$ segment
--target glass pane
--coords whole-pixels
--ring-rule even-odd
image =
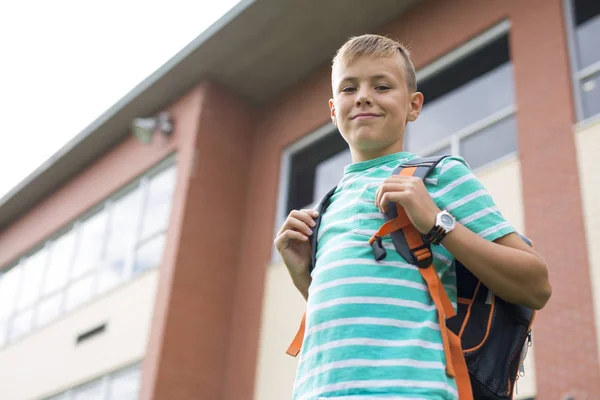
[[[73,390],[72,400],[104,400],[105,398],[104,394],[105,390],[101,380],[97,380],[87,384],[79,387]]]
[[[133,270],[134,275],[142,272],[151,268],[158,267],[161,261],[165,242],[165,234],[161,234],[143,244],[140,245],[136,252]]]
[[[14,312],[16,300],[16,296],[18,291],[22,270],[22,266],[15,266],[0,276],[0,320],[6,320]]]
[[[319,202],[333,187],[337,185],[343,176],[345,166],[352,164],[352,160],[350,150],[347,149],[321,162],[316,166],[315,171],[314,196],[313,201],[315,203]]]
[[[104,290],[114,286],[122,279],[127,253],[132,251],[134,244],[134,240],[135,234],[139,226],[139,211],[141,207],[141,191],[137,188],[116,201],[111,209],[110,218],[110,225],[107,245],[106,260],[101,271],[99,289]]]
[[[598,114],[600,114],[600,72],[599,72],[587,79],[582,82],[582,90],[583,104],[584,118],[588,118]]]
[[[65,392],[60,394],[56,395],[49,398],[44,399],[46,400],[68,400]]]
[[[106,211],[102,210],[82,223],[79,232],[79,238],[76,249],[76,258],[73,266],[72,279],[79,278],[87,272],[97,267],[102,255],[103,246],[105,241],[107,222],[107,215]]]
[[[11,341],[16,339],[26,334],[31,331],[32,326],[33,312],[33,308],[23,312],[14,317],[11,325],[9,338]]]
[[[414,122],[408,124],[406,136],[406,148],[413,152],[417,153],[423,149],[433,145],[451,134],[455,133],[484,118],[514,103],[513,68],[511,63],[506,63],[435,100],[429,104],[425,98],[424,107],[418,119]]]
[[[592,64],[600,60],[600,46],[598,40],[600,37],[600,14],[599,14],[576,27],[575,31],[575,35],[577,43],[579,56],[579,69],[581,69]]]
[[[44,275],[44,271],[47,261],[47,253],[46,249],[41,249],[26,259],[23,266],[23,277],[19,291],[17,306],[17,310],[22,310],[34,304],[39,297],[40,293],[42,280]]]
[[[148,197],[146,201],[141,238],[146,238],[154,233],[164,230],[167,226],[171,208],[171,205],[176,178],[176,167],[171,167],[153,177],[149,183]]]
[[[56,294],[43,300],[38,304],[36,312],[36,326],[43,326],[57,318],[61,314],[61,310],[63,295],[63,291]]]
[[[451,146],[446,146],[436,151],[426,153],[422,156],[425,157],[439,156],[446,155],[452,155],[451,152]]]
[[[70,231],[55,240],[50,247],[50,259],[48,269],[48,271],[45,276],[45,280],[42,294],[49,294],[65,286],[68,278],[69,267],[71,266],[74,249],[74,232]]]
[[[0,348],[2,348],[7,342],[8,325],[7,321],[1,321],[0,319]]]
[[[140,371],[139,366],[114,375],[111,379],[109,386],[109,391],[108,400],[138,400],[140,377]]]
[[[292,209],[301,209],[313,204],[319,196],[315,192],[315,183],[317,167],[323,162],[332,158],[348,149],[348,145],[339,132],[335,129],[309,145],[290,154],[289,165],[286,178],[289,183],[286,196],[285,207],[282,212],[283,219]],[[340,179],[343,171],[338,171]]]
[[[69,311],[91,298],[93,296],[94,282],[95,274],[71,284],[67,291],[66,305],[66,309]]]
[[[461,140],[460,145],[460,154],[467,162],[472,169],[479,167],[506,155],[517,151],[517,127],[514,115],[487,128]]]

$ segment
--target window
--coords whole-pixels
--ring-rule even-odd
[[[95,207],[80,219],[71,223],[55,236],[6,269],[0,276],[0,347],[25,335],[35,329],[49,324],[63,314],[76,308],[104,292],[160,264],[163,251],[175,183],[176,172],[172,157]]]
[[[62,232],[54,241],[49,241],[49,259],[47,269],[44,278],[41,295],[42,299],[38,304],[36,308],[36,326],[43,326],[55,319],[61,314],[64,297],[64,289],[68,282],[70,268],[73,262],[75,246],[75,230],[69,229]]]
[[[47,398],[44,400],[137,400],[139,396],[141,374],[140,365],[136,364],[126,368],[94,380]]]
[[[22,269],[13,267],[9,269],[0,276],[0,346],[6,343],[8,339],[8,331],[10,319],[15,309],[17,295],[21,277]]]
[[[170,211],[175,179],[175,169],[168,169],[150,178],[149,187],[149,192],[144,212],[144,217],[142,223],[142,239],[146,239],[159,232],[163,231],[166,227]]]
[[[71,399],[76,400],[105,400],[105,386],[103,380],[97,380],[81,386],[73,390],[71,397]]]
[[[51,243],[50,258],[48,268],[43,287],[42,295],[48,295],[63,288],[66,284],[68,279],[69,267],[72,263],[75,247],[75,234],[72,229],[61,235]]]
[[[517,130],[515,116],[513,68],[509,55],[507,24],[501,24],[480,37],[464,45],[418,73],[419,90],[424,94],[425,102],[420,116],[416,121],[408,125],[405,140],[405,149],[423,156],[450,154],[462,156],[473,169],[477,168],[508,155],[517,152]]]
[[[138,366],[133,368],[129,368],[113,375],[109,382],[108,389],[108,399],[129,400],[137,400],[140,387],[141,372]]]
[[[75,260],[73,265],[72,274],[72,279],[79,279],[97,268],[103,253],[103,247],[106,241],[107,221],[107,213],[103,204],[102,208],[96,211],[90,216],[83,220],[78,228],[79,234],[78,242],[75,252]]]
[[[337,185],[343,176],[345,166],[352,163],[350,151],[347,144],[333,124],[328,124],[316,132],[303,138],[286,149],[282,156],[279,191],[279,203],[274,228],[276,233],[291,210],[314,207],[330,189]],[[279,258],[278,253],[273,245],[271,261],[276,262]]]
[[[41,285],[45,266],[47,259],[47,251],[43,248],[31,255],[24,261],[22,266],[24,275],[19,290],[19,294],[17,302],[17,309],[18,311],[26,309],[32,306],[36,301],[40,293]]]
[[[568,33],[570,41],[571,62],[574,73],[575,103],[579,120],[584,120],[600,114],[600,47],[597,42],[600,35],[600,2],[593,0],[566,0],[567,10],[566,10]]]
[[[162,233],[166,230],[171,207],[171,200],[173,196],[175,177],[175,169],[167,169],[149,178],[148,187],[148,194],[143,212],[141,232],[137,242],[134,256],[133,273],[139,273],[154,266],[160,258],[163,252],[165,238]]]
[[[14,340],[30,332],[33,327],[33,312],[34,306],[37,302],[41,291],[42,281],[48,258],[47,248],[40,248],[24,260],[20,265],[22,276],[18,286],[17,299],[14,310],[14,314],[11,325],[9,325],[9,339]]]
[[[136,235],[139,230],[140,211],[142,203],[141,189],[138,184],[131,188],[127,188],[125,193],[120,197],[115,199],[111,202],[110,215],[104,261],[100,273],[98,285],[100,291],[104,291],[113,287],[125,278],[125,269],[130,253],[130,249],[134,246],[136,239]]]
[[[339,182],[343,175],[344,166],[352,162],[348,145],[338,132],[334,131],[315,140],[310,144],[296,151],[291,151],[289,174],[286,179],[289,184],[285,216],[293,209],[301,209],[314,205],[333,187]]]

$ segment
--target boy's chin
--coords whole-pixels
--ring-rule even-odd
[[[351,143],[355,148],[363,150],[375,150],[386,147],[393,143],[398,139],[382,132],[374,130],[361,130],[356,132],[352,135],[352,139]]]

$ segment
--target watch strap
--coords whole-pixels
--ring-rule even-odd
[[[441,226],[436,224],[426,235],[427,240],[432,244],[437,245],[443,240],[447,233],[447,231]]]

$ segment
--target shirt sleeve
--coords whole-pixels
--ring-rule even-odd
[[[451,213],[459,223],[486,240],[493,241],[515,231],[514,227],[506,220],[494,202],[491,196],[477,177],[473,174],[465,160],[459,157],[448,157],[441,162],[430,174],[425,181],[427,188],[438,207]]]

